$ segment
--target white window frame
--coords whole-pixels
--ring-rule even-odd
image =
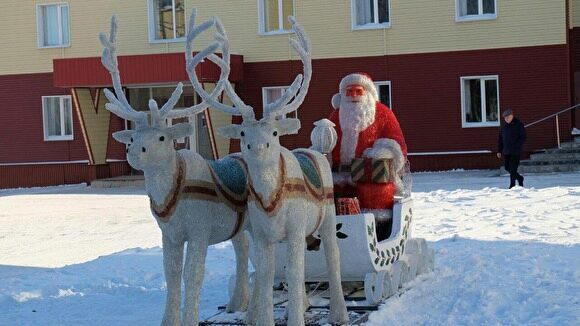
[[[262,87],[262,106],[264,109],[266,105],[270,103],[271,102],[267,102],[267,91],[271,90],[280,89],[284,91],[290,87],[291,86],[270,86],[266,87]],[[276,120],[284,119],[289,118],[298,118],[297,110],[295,110],[295,111],[287,113],[287,114],[283,116],[279,115],[276,116]],[[284,93],[282,92],[281,96]]]
[[[149,43],[174,43],[185,42],[188,29],[187,5],[187,1],[184,1],[185,29],[185,35],[182,37],[178,37],[163,39],[156,39],[156,32],[154,6],[154,0],[147,0],[148,14],[148,31]],[[175,0],[172,0],[172,6],[173,26],[174,36],[176,31],[175,6]]]
[[[64,2],[56,2],[54,3],[44,3],[36,5],[36,13],[37,35],[37,46],[39,49],[54,48],[61,48],[70,47],[71,39],[71,30],[70,7],[68,3]],[[44,45],[44,25],[42,19],[46,19],[42,14],[42,7],[51,7],[49,6],[68,7],[68,26],[67,26],[69,38],[67,43],[63,43],[62,10],[58,10],[58,22],[59,44],[55,45]]]
[[[258,31],[259,35],[269,35],[290,34],[294,32],[292,29],[287,30],[283,29],[284,22],[288,18],[283,16],[283,11],[282,0],[278,0],[278,26],[283,28],[270,31],[266,31],[266,23],[264,19],[266,7],[265,9],[265,0],[258,0],[258,18],[259,22],[258,27]],[[296,1],[292,0],[293,13],[295,16],[296,8]]]
[[[494,4],[495,13],[491,14],[483,14],[483,0],[478,0],[478,15],[461,15],[460,10],[461,4],[468,0],[455,0],[456,8],[456,22],[474,21],[485,20],[493,20],[497,19],[497,14],[498,10],[497,5],[497,0],[493,0]]]
[[[44,141],[65,141],[74,139],[74,122],[72,102],[72,96],[68,95],[61,95],[57,96],[41,96],[42,105],[43,127]],[[52,136],[48,135],[48,131],[46,127],[47,121],[45,102],[46,98],[59,98],[60,110],[60,116],[61,136]],[[71,121],[71,134],[69,135],[64,134],[65,130],[65,118],[64,111],[65,107],[63,104],[64,99],[70,101],[71,105],[71,115],[70,113]]]
[[[390,103],[382,103],[384,104],[390,108],[392,110],[393,110],[392,103],[393,103],[392,92],[392,86],[390,81],[376,81],[378,82],[374,82],[377,92],[377,95],[381,96],[380,95],[379,87],[384,85],[388,85],[389,87],[389,97]],[[380,102],[380,98],[379,96],[379,100]]]
[[[461,114],[462,128],[494,127],[500,126],[500,122],[499,113],[501,112],[500,97],[500,88],[499,75],[486,75],[482,76],[466,76],[460,77],[461,106]],[[480,79],[481,83],[480,90],[481,94],[485,94],[485,80],[495,80],[497,84],[497,97],[498,105],[497,109],[498,119],[497,121],[486,121],[486,115],[485,113],[486,103],[487,105],[485,96],[482,96],[482,106],[481,104],[482,112],[482,122],[467,122],[466,116],[465,97],[464,81],[474,79]]]
[[[392,0],[388,0],[389,16],[389,21],[385,23],[371,23],[363,25],[357,25],[356,20],[357,15],[356,8],[356,0],[351,0],[351,16],[352,30],[358,30],[381,29],[386,29],[391,27],[391,6]],[[379,21],[378,4],[378,0],[374,0],[373,5],[375,7],[374,14],[374,21]]]

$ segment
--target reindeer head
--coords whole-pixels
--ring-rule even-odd
[[[104,92],[109,101],[106,105],[107,109],[121,118],[135,122],[137,129],[120,131],[113,134],[114,139],[127,145],[127,158],[129,163],[133,168],[141,170],[161,167],[165,165],[169,158],[175,155],[174,140],[188,136],[193,133],[193,127],[187,123],[180,123],[168,128],[166,121],[169,119],[187,117],[194,115],[206,109],[208,105],[204,102],[182,110],[173,110],[182,93],[183,86],[180,82],[169,99],[160,110],[157,103],[153,98],[149,102],[149,116],[144,112],[133,109],[127,100],[121,85],[115,43],[117,27],[116,17],[114,15],[111,20],[111,30],[108,39],[104,33],[100,33],[100,40],[104,48],[101,60],[103,65],[111,74],[115,95],[106,88]],[[221,93],[222,89],[220,85],[209,95],[212,99]]]
[[[206,57],[221,68],[222,74],[227,71],[229,75],[229,53],[223,53],[222,59],[212,52],[220,45],[224,49],[229,49],[229,43],[224,29],[219,19],[215,17],[211,20],[195,27],[195,10],[191,14],[189,31],[187,36],[186,63],[186,68],[192,84],[197,93],[212,107],[221,111],[235,115],[241,115],[243,120],[242,124],[226,126],[218,129],[219,133],[227,138],[240,139],[242,153],[247,160],[257,160],[263,163],[272,162],[277,162],[280,154],[280,136],[297,133],[300,128],[300,120],[292,118],[277,120],[275,116],[284,116],[289,113],[297,110],[304,100],[312,74],[310,50],[310,43],[301,27],[292,16],[288,17],[298,38],[290,40],[290,44],[298,54],[304,66],[304,76],[298,75],[290,86],[278,100],[265,106],[263,118],[257,121],[254,114],[254,109],[243,102],[235,92],[233,88],[226,78],[220,78],[219,83],[235,106],[228,106],[213,99],[213,97],[204,90],[197,77],[195,67]],[[215,23],[218,31],[215,37],[215,41],[210,46],[193,57],[191,53],[191,44],[194,38],[200,33],[199,29],[210,22]]]

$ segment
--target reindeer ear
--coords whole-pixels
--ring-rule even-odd
[[[167,131],[171,139],[178,139],[183,138],[189,136],[194,133],[193,132],[193,128],[191,124],[187,123],[179,123],[167,129]]]
[[[121,143],[126,144],[132,143],[131,142],[131,138],[135,131],[133,130],[124,130],[122,131],[114,132],[112,135],[114,139]]]
[[[276,120],[275,125],[279,130],[281,136],[284,135],[297,134],[301,126],[300,120],[295,118],[285,118],[287,119]]]
[[[241,136],[242,126],[240,125],[231,124],[231,125],[224,126],[217,129],[218,133],[219,134],[224,137],[230,139],[239,139],[243,136]]]

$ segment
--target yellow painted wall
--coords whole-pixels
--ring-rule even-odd
[[[498,18],[490,21],[455,22],[455,0],[391,1],[391,28],[387,29],[351,31],[351,1],[311,0],[295,0],[295,13],[313,42],[313,58],[330,58],[402,54],[560,44],[566,42],[565,9],[565,0],[519,0],[497,1]],[[100,57],[101,46],[98,40],[98,32],[108,32],[110,16],[115,12],[119,19],[118,49],[119,55],[182,52],[185,43],[148,43],[148,17],[146,0],[101,0],[97,1],[69,0],[71,35],[71,46],[66,48],[37,49],[36,14],[36,5],[55,1],[40,0],[16,2],[0,11],[0,30],[11,31],[3,34],[0,50],[0,74],[14,74],[52,71],[52,58]],[[289,35],[258,35],[258,0],[186,0],[186,9],[188,13],[194,5],[198,8],[200,21],[212,15],[218,15],[224,23],[230,38],[232,51],[243,55],[246,62],[285,60],[295,57],[291,52],[287,43]],[[207,33],[197,40],[195,50],[209,44],[211,34]],[[580,15],[578,0],[573,0],[571,17]]]
[[[573,27],[580,27],[580,0],[569,0],[570,12],[570,26]]]
[[[106,99],[102,93],[99,105],[98,111],[95,110],[93,104],[91,95],[89,89],[79,88],[75,90],[77,91],[78,100],[88,136],[88,138],[92,151],[95,163],[96,164],[106,164],[106,155],[109,127],[110,113],[105,108]]]

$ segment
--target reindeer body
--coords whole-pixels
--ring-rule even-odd
[[[105,105],[107,109],[119,117],[136,122],[136,129],[120,131],[112,134],[116,140],[127,145],[127,160],[132,167],[144,172],[146,188],[153,213],[161,230],[163,247],[163,262],[167,286],[167,298],[162,325],[198,325],[199,298],[204,272],[204,265],[208,246],[232,238],[236,257],[236,282],[234,292],[227,307],[227,311],[246,310],[249,299],[248,252],[248,240],[243,232],[246,206],[246,193],[231,194],[221,186],[212,165],[198,154],[189,150],[175,151],[174,140],[193,134],[193,126],[184,122],[168,127],[165,119],[188,117],[206,109],[208,105],[204,102],[182,110],[173,110],[182,92],[181,82],[161,110],[153,99],[149,101],[151,123],[145,112],[133,109],[128,102],[121,85],[116,53],[116,20],[113,16],[111,23],[111,32],[108,39],[103,33],[100,38],[104,47],[102,62],[111,75],[116,95],[105,89],[105,94],[110,102]],[[185,287],[184,307],[180,315],[182,274]],[[222,91],[220,84],[210,96],[215,97]],[[184,248],[187,242],[187,250],[184,262]],[[245,185],[245,174],[240,182]]]
[[[202,99],[213,108],[230,114],[242,116],[242,124],[223,127],[217,130],[222,136],[241,140],[241,152],[248,169],[248,213],[256,256],[256,281],[247,317],[248,322],[253,325],[264,326],[274,325],[273,312],[274,250],[275,243],[282,240],[288,243],[287,279],[288,283],[288,325],[297,326],[304,325],[304,272],[305,238],[320,226],[319,232],[325,250],[331,296],[329,322],[343,324],[349,321],[341,286],[339,252],[336,240],[336,216],[332,198],[332,177],[329,163],[322,154],[307,150],[300,150],[293,153],[280,145],[279,136],[298,133],[301,121],[292,118],[280,119],[275,118],[297,110],[305,98],[312,73],[310,43],[303,30],[293,17],[289,17],[297,39],[291,38],[289,42],[304,64],[304,75],[298,75],[277,101],[264,106],[264,117],[257,122],[253,109],[240,99],[227,79],[229,72],[229,42],[221,22],[215,17],[195,27],[195,9],[190,17],[186,46],[186,69],[193,87]],[[195,68],[206,57],[221,68],[221,75],[216,87],[224,90],[234,105],[230,106],[216,101],[214,96],[204,90],[195,72]],[[213,25],[218,29],[214,44],[192,56],[192,42],[199,33]],[[319,187],[313,188],[310,180],[313,175],[306,175],[300,164],[300,159],[295,154],[308,156]],[[221,58],[213,53],[220,45],[223,51]]]

